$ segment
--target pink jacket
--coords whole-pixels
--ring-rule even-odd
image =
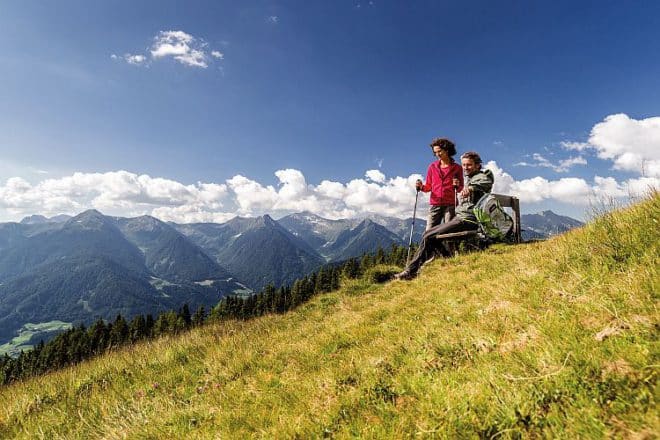
[[[424,192],[431,192],[430,201],[430,205],[441,206],[454,206],[454,197],[453,178],[456,177],[459,181],[458,192],[462,191],[464,182],[462,167],[457,163],[452,163],[448,168],[440,168],[440,160],[430,163],[427,173],[426,181],[421,190]]]

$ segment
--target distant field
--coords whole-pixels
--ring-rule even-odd
[[[42,339],[46,340],[58,333],[67,329],[71,328],[71,323],[59,321],[51,321],[43,323],[27,323],[19,330],[19,335],[15,337],[9,342],[0,346],[0,356],[7,354],[11,356],[15,356],[19,354],[21,350],[29,350]]]

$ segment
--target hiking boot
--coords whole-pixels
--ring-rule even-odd
[[[395,274],[393,278],[396,280],[411,280],[416,277],[415,276],[414,274],[407,270],[402,271],[402,272]]]

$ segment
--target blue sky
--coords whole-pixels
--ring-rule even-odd
[[[151,214],[175,221],[223,221],[234,215],[282,214],[306,208],[331,218],[373,212],[400,216],[409,215],[415,195],[409,182],[425,171],[432,157],[428,145],[433,136],[447,136],[456,142],[459,152],[477,149],[496,171],[500,191],[520,195],[525,213],[548,209],[581,218],[594,200],[608,196],[626,200],[632,189],[658,184],[660,156],[660,2],[565,1],[503,2],[393,1],[207,1],[170,2],[6,1],[0,9],[0,221],[17,220],[27,214],[73,213],[92,207],[117,215]]]

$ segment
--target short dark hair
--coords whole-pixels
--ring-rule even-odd
[[[469,159],[473,161],[476,165],[480,165],[482,164],[482,160],[479,154],[473,151],[469,151],[461,155],[461,159]]]
[[[433,149],[434,146],[438,146],[442,149],[446,150],[448,155],[451,157],[456,154],[456,148],[454,143],[450,140],[446,138],[434,138],[429,146]]]

